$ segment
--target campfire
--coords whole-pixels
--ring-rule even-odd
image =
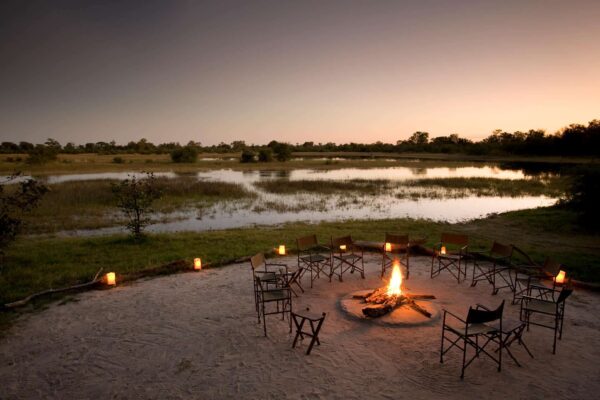
[[[434,295],[418,295],[403,293],[402,288],[402,276],[400,268],[400,263],[396,260],[393,264],[392,274],[388,286],[377,289],[371,292],[353,295],[353,298],[362,300],[369,305],[362,309],[362,313],[367,317],[376,318],[388,314],[398,307],[407,306],[427,317],[431,319],[431,313],[417,304],[414,300],[436,299]]]

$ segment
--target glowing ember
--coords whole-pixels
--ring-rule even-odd
[[[391,276],[389,284],[387,290],[387,296],[400,296],[402,293],[401,287],[402,283],[402,275],[400,269],[400,263],[396,259],[393,263],[393,267]]]

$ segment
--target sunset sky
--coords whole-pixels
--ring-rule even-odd
[[[207,144],[237,140],[260,144],[274,139],[292,142],[394,142],[422,129],[435,136],[453,133],[480,140],[497,128],[511,131],[538,128],[553,132],[570,123],[585,123],[600,116],[600,1],[193,1],[4,1],[0,2],[0,136],[1,140],[42,142],[49,137],[79,143],[116,140],[119,144],[144,137],[154,142],[195,140]]]

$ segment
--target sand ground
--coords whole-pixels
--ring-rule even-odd
[[[418,327],[389,327],[356,320],[341,312],[338,302],[343,295],[357,290],[382,286],[378,274],[379,256],[368,254],[366,280],[355,274],[345,275],[344,282],[321,280],[294,301],[294,308],[328,313],[321,335],[321,344],[307,357],[304,352],[308,341],[293,349],[287,323],[274,316],[268,319],[269,336],[265,338],[254,311],[251,271],[248,263],[141,281],[109,290],[88,292],[75,296],[72,301],[21,318],[0,342],[0,399],[215,399],[224,398],[247,399],[437,399],[506,399],[597,398],[600,391],[600,294],[578,289],[568,300],[563,340],[559,342],[557,354],[552,356],[552,330],[533,327],[524,337],[535,358],[531,359],[519,345],[513,345],[513,353],[523,364],[520,368],[505,356],[502,372],[498,373],[492,362],[483,358],[473,361],[463,381],[459,380],[461,353],[455,350],[446,355],[444,365],[439,362],[441,321]],[[467,282],[457,284],[448,274],[429,279],[430,258],[413,256],[407,288],[414,292],[436,294],[439,305],[462,315],[476,302],[496,307],[502,299],[511,300],[508,291],[491,297],[491,287],[481,283],[472,289]],[[518,317],[518,306],[507,305],[505,317]],[[295,265],[297,259],[288,256],[289,265]]]

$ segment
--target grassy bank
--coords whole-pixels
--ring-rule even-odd
[[[38,207],[26,216],[25,225],[25,233],[43,233],[77,229],[94,229],[111,226],[122,225],[123,221],[116,206],[116,201],[111,189],[111,182],[106,180],[74,181],[49,185],[50,190],[42,199]],[[154,208],[157,212],[166,213],[185,208],[202,208],[207,207],[219,201],[235,200],[252,197],[256,195],[247,191],[242,185],[224,182],[204,181],[198,181],[194,176],[169,179],[170,178],[157,178],[157,185],[163,193],[163,197],[155,203]]]
[[[132,171],[171,171],[183,173],[209,169],[232,168],[240,170],[287,170],[299,168],[331,169],[351,167],[365,168],[370,167],[402,166],[413,167],[415,160],[420,160],[419,167],[449,166],[453,167],[475,165],[486,163],[513,162],[576,164],[597,162],[594,158],[576,157],[513,157],[475,156],[456,154],[410,153],[365,153],[339,152],[305,153],[293,153],[294,158],[303,158],[286,162],[248,163],[239,163],[240,153],[212,153],[200,154],[197,163],[182,164],[172,163],[168,154],[122,154],[112,155],[90,154],[60,154],[57,160],[43,165],[31,165],[24,162],[28,155],[23,154],[0,154],[0,173],[7,174],[17,170],[38,176],[57,174]],[[120,157],[122,162],[114,163],[114,157]],[[330,160],[330,158],[344,158],[340,160]]]
[[[48,288],[55,288],[89,280],[99,268],[125,273],[141,270],[179,259],[190,259],[200,256],[206,262],[217,262],[249,255],[260,251],[269,252],[278,244],[284,243],[291,249],[295,248],[295,238],[305,234],[316,233],[323,242],[331,236],[353,233],[356,239],[371,240],[382,240],[384,232],[407,232],[413,237],[427,237],[430,245],[438,241],[441,231],[465,232],[471,237],[472,250],[488,248],[493,240],[515,244],[532,255],[541,263],[548,255],[568,265],[570,274],[577,279],[600,282],[600,241],[598,236],[579,232],[574,224],[574,213],[554,207],[507,213],[493,217],[461,224],[438,223],[422,220],[401,219],[373,221],[354,221],[314,224],[295,223],[274,227],[203,232],[150,235],[144,242],[137,243],[124,236],[84,238],[21,238],[8,249],[3,270],[0,276],[0,302],[5,303]]]

